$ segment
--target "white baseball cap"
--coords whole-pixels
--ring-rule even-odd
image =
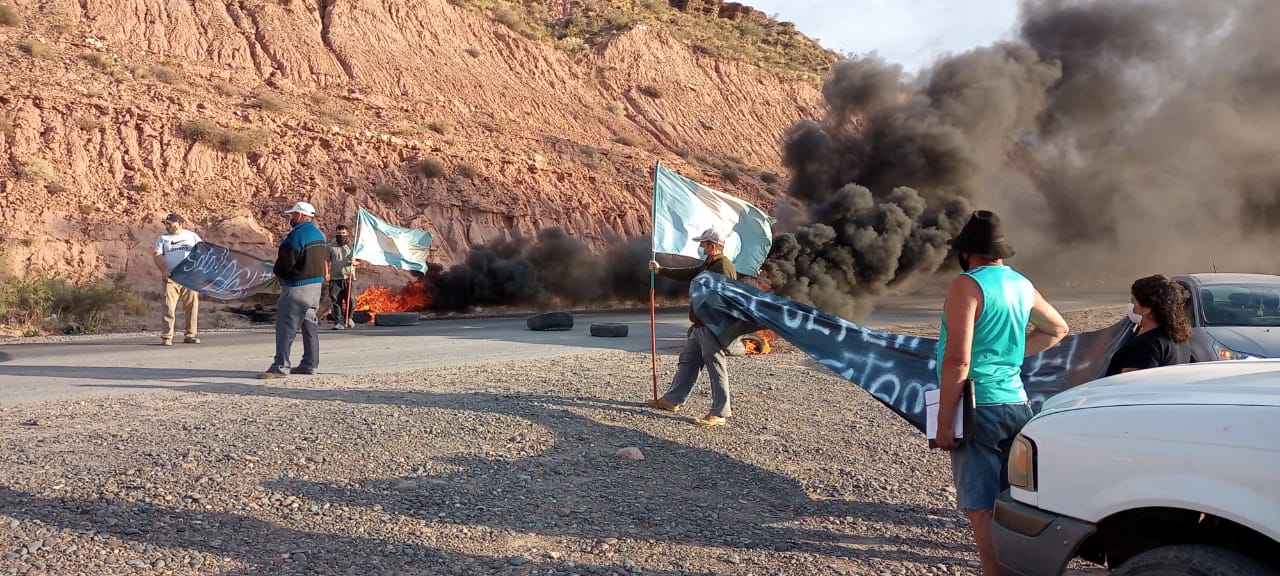
[[[708,241],[723,246],[725,243],[724,235],[718,230],[714,228],[708,228],[698,236],[692,239],[694,241],[699,242]]]
[[[315,216],[315,209],[313,205],[307,202],[297,202],[292,208],[285,212],[285,214],[298,213],[306,216],[313,217]]]

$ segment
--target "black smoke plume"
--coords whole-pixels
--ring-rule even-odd
[[[1011,263],[1049,282],[1082,286],[1099,279],[1124,286],[1137,274],[1202,270],[1212,263],[1244,271],[1276,271],[1261,255],[1280,227],[1280,98],[1280,45],[1273,32],[1280,24],[1280,3],[1251,0],[1204,2],[1193,0],[1029,0],[1023,2],[1019,39],[945,58],[914,77],[871,56],[837,63],[822,89],[828,112],[824,120],[797,122],[784,137],[783,160],[791,175],[786,216],[764,270],[777,293],[857,319],[877,297],[949,265],[945,242],[963,223],[971,207],[993,209],[1002,214],[1020,256]]]
[[[431,291],[433,309],[444,311],[464,311],[477,306],[524,306],[542,308],[554,306],[574,306],[647,302],[649,297],[649,275],[646,264],[651,257],[649,236],[628,239],[609,238],[603,255],[594,254],[583,241],[569,236],[560,228],[547,228],[538,231],[532,242],[517,233],[511,238],[472,248],[464,262],[445,270],[439,265],[433,265],[427,274],[427,289]],[[665,298],[687,293],[687,285],[657,278],[656,291]]]

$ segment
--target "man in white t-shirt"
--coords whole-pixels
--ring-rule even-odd
[[[183,228],[184,218],[172,212],[163,221],[166,231],[157,239],[153,259],[165,278],[165,331],[162,336],[163,346],[172,346],[176,316],[175,311],[177,304],[181,300],[186,320],[184,343],[195,344],[201,343],[197,333],[198,297],[197,293],[174,282],[170,277],[171,271],[182,262],[202,239],[194,232]]]

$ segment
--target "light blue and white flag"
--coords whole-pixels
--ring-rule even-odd
[[[715,228],[725,235],[725,255],[730,258],[739,274],[757,275],[772,246],[771,218],[756,207],[738,198],[710,188],[666,169],[660,163],[655,167],[653,252],[698,257],[698,244],[691,240],[709,228]]]
[[[382,221],[363,208],[358,208],[355,244],[352,258],[376,265],[389,266],[412,271],[426,272],[428,255],[432,240],[432,234],[423,230],[395,226]]]

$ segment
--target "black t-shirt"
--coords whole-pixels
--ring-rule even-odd
[[[1190,362],[1190,347],[1188,342],[1178,343],[1172,340],[1163,327],[1157,327],[1135,337],[1116,352],[1112,358],[1106,373],[1107,376],[1118,374],[1125,368],[1144,369]]]

